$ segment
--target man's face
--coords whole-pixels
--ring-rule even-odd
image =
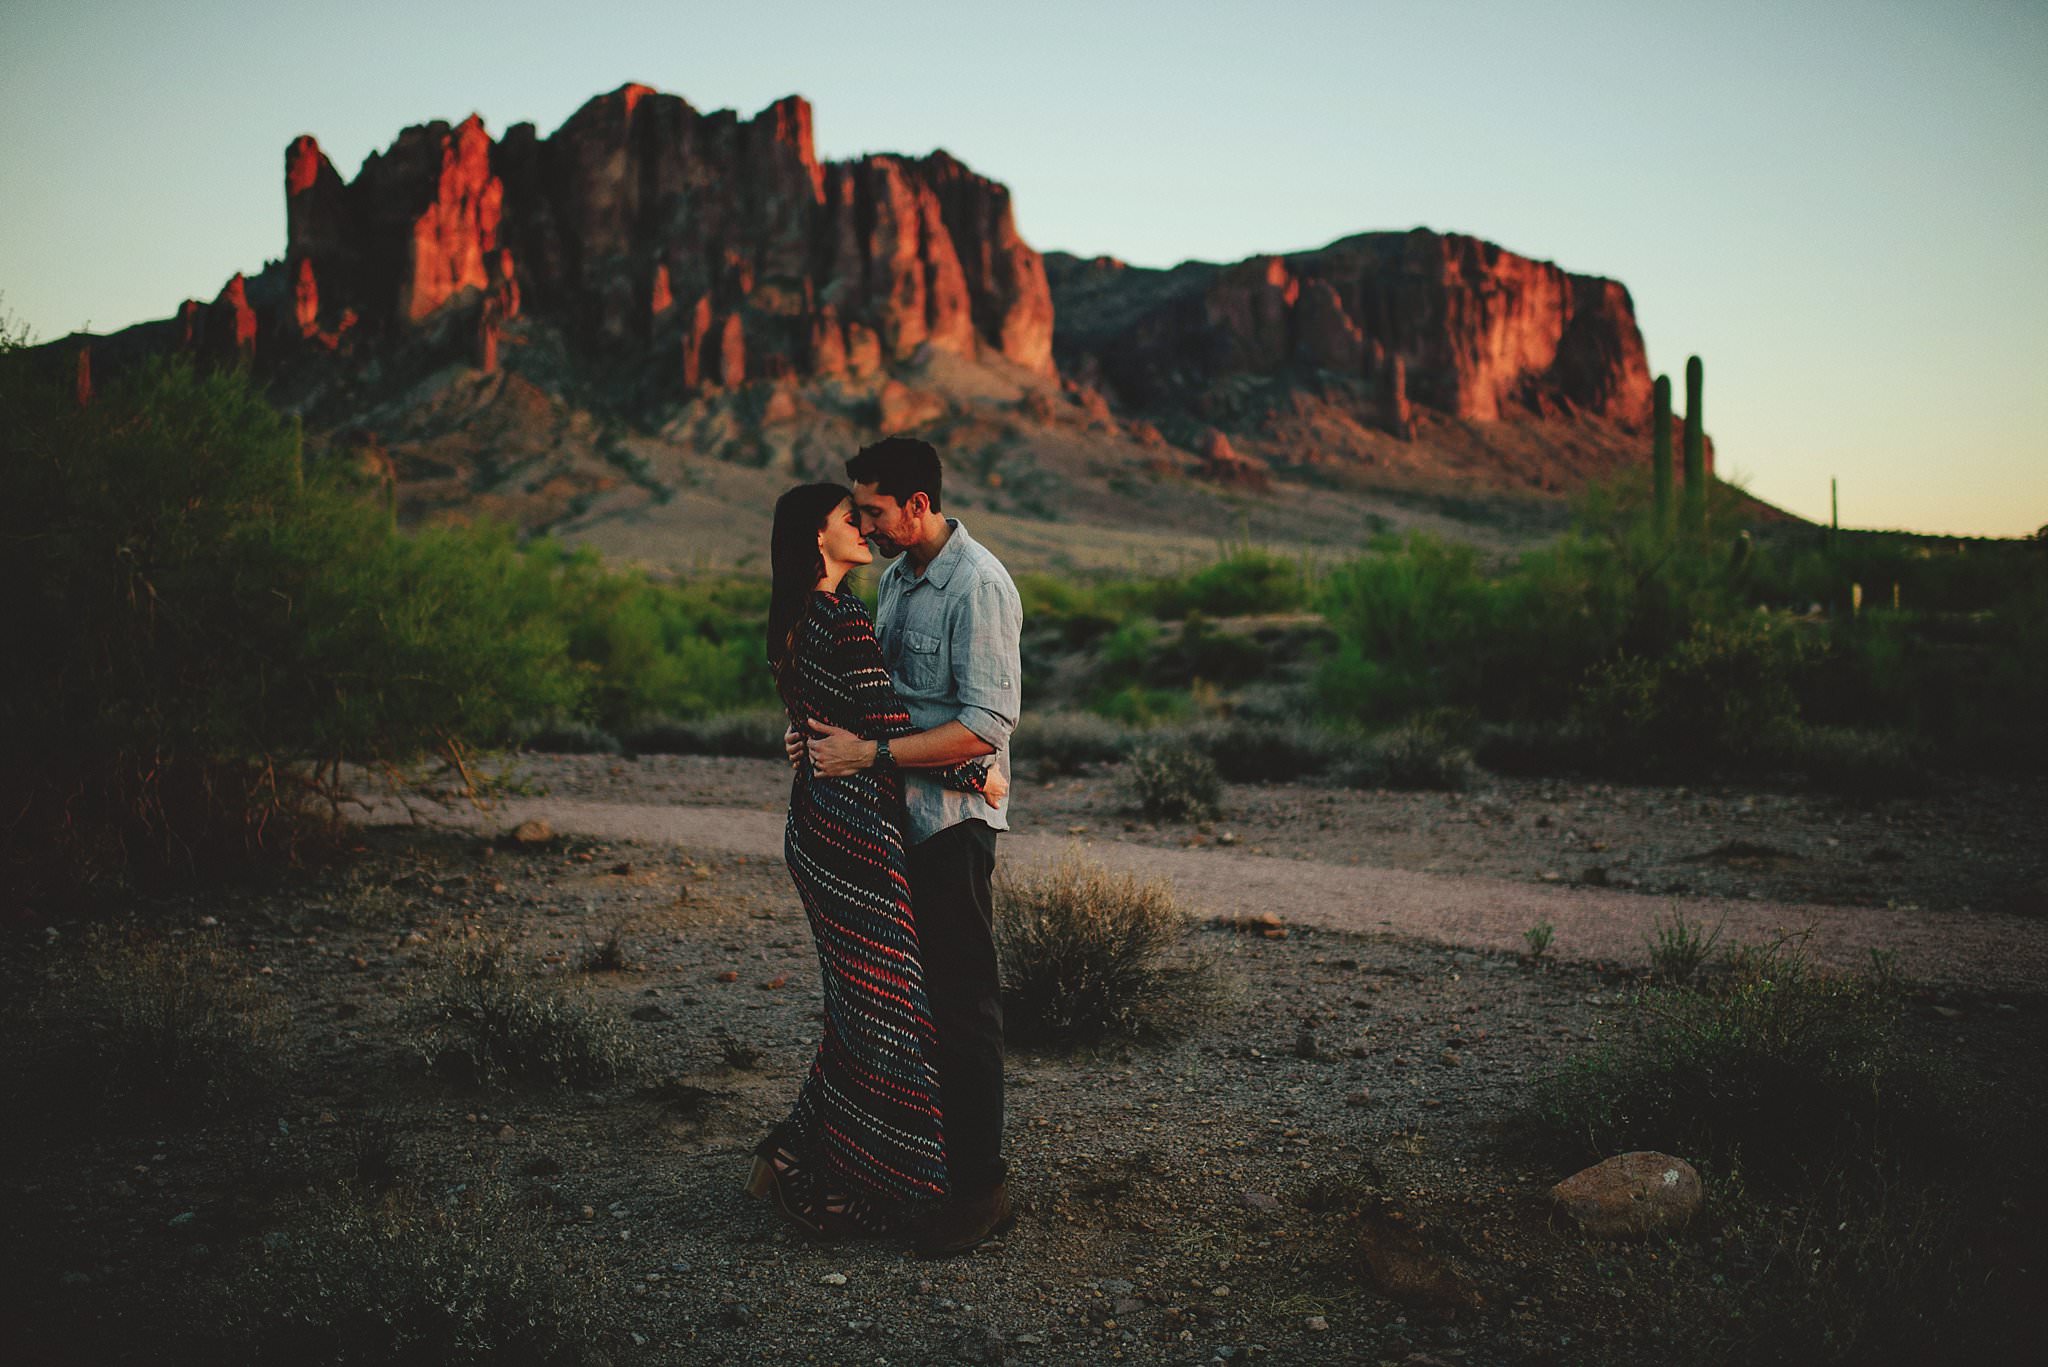
[[[927,501],[923,493],[912,494],[907,508],[891,495],[881,493],[874,483],[855,483],[854,488],[854,503],[858,513],[861,532],[873,549],[886,557],[893,558],[920,539],[922,528],[922,514]]]

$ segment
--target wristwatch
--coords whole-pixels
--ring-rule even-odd
[[[878,769],[895,769],[896,763],[890,749],[889,740],[885,738],[877,742],[872,766]]]

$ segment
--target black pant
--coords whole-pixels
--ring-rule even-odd
[[[1002,1156],[1004,1043],[998,964],[992,929],[992,880],[997,832],[979,820],[967,819],[907,849],[908,874],[928,996],[937,1036],[936,1070],[941,1094],[947,1168],[953,1194],[970,1197],[983,1193],[1007,1176]]]

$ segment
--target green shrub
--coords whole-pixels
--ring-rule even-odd
[[[1170,1032],[1182,1026],[1214,989],[1214,969],[1206,960],[1189,956],[1185,942],[1189,924],[1166,883],[1113,874],[1070,853],[1048,872],[1032,879],[999,883],[996,901],[996,928],[1003,983],[1005,1032],[1014,1040],[1063,1044],[1089,1043],[1111,1036]]]
[[[1310,578],[1301,565],[1257,548],[1239,548],[1215,563],[1195,572],[1183,582],[1163,584],[1153,600],[1161,617],[1173,618],[1199,613],[1214,617],[1294,612],[1305,606],[1310,596]]]
[[[274,1081],[281,1064],[289,1017],[280,997],[250,971],[244,955],[229,947],[218,930],[168,937],[133,927],[92,927],[54,962],[41,999],[24,1026],[13,1061],[26,1075],[17,1097],[35,1096],[37,1112],[133,1102],[145,1114],[235,1104],[259,1095]]]
[[[1093,764],[1114,763],[1123,757],[1133,743],[1130,729],[1107,718],[1085,712],[1057,711],[1024,715],[1012,738],[1013,756],[1034,765],[1041,775],[1074,774]]]
[[[1412,725],[1393,729],[1360,744],[1332,770],[1332,777],[1340,786],[1416,790],[1461,791],[1471,786],[1474,776],[1471,753],[1430,727]]]
[[[1205,820],[1216,816],[1222,791],[1216,765],[1203,753],[1186,744],[1172,741],[1150,741],[1135,748],[1125,764],[1124,783],[1135,807],[1154,820]]]
[[[1655,919],[1652,933],[1648,938],[1648,957],[1652,976],[1661,982],[1681,986],[1690,983],[1699,970],[1707,963],[1721,936],[1721,926],[1718,922],[1710,931],[1701,923],[1690,922],[1680,913],[1675,913],[1667,923],[1661,916]]]
[[[8,638],[28,642],[0,687],[0,800],[11,814],[0,853],[0,874],[52,892],[100,880],[193,874],[293,846],[332,819],[320,785],[341,761],[396,762],[503,738],[514,719],[572,703],[576,683],[561,661],[562,637],[522,609],[524,567],[508,531],[496,528],[394,535],[384,508],[336,465],[305,466],[296,422],[273,411],[240,372],[199,374],[183,363],[149,362],[110,384],[84,409],[17,357],[0,355],[0,455],[9,473],[9,498],[0,508],[0,575],[10,585]]]
[[[1176,735],[1211,758],[1221,777],[1233,782],[1288,782],[1323,773],[1340,762],[1355,748],[1351,738],[1308,723],[1239,720],[1234,719],[1193,724],[1180,729]]]
[[[1655,1149],[1706,1161],[1724,1172],[1738,1169],[1780,1190],[1836,1170],[1846,1155],[1884,1154],[1887,1160],[1931,1171],[1958,1143],[1957,1114],[1933,1076],[1906,1053],[1897,1034],[1897,1005],[1862,980],[1817,969],[1796,949],[1781,945],[1743,950],[1726,978],[1701,988],[1657,987],[1640,993],[1631,1011],[1596,1049],[1570,1060],[1540,1083],[1535,1113],[1548,1134],[1577,1152],[1596,1157],[1632,1149]]]
[[[690,754],[752,758],[784,758],[783,737],[789,725],[788,714],[779,708],[757,708],[686,720],[663,716],[643,717],[627,725],[620,734],[623,747],[637,754]]]
[[[622,748],[619,739],[601,728],[583,721],[557,716],[519,727],[515,731],[515,738],[522,749],[537,753],[562,754],[619,754]]]
[[[211,1360],[280,1365],[385,1363],[400,1367],[438,1367],[442,1364],[511,1364],[552,1367],[589,1362],[625,1293],[615,1270],[587,1248],[550,1239],[540,1215],[496,1178],[458,1186],[438,1199],[405,1185],[373,1198],[343,1184],[317,1191],[287,1212],[285,1226],[266,1235],[263,1255],[210,1297],[215,1323],[211,1333],[194,1333],[187,1322],[173,1338],[191,1340],[189,1357],[201,1361],[203,1344],[217,1354]]]
[[[586,993],[526,968],[504,940],[481,938],[444,946],[423,972],[415,990],[411,1045],[431,1068],[469,1082],[491,1085],[529,1083],[592,1086],[612,1082],[628,1074],[638,1062],[639,1049],[627,1023],[615,1010],[595,1004]]]
[[[1476,735],[1473,751],[1476,763],[1497,774],[1528,777],[1549,776],[1586,770],[1597,760],[1591,741],[1580,727],[1570,722],[1515,722],[1481,726]]]
[[[1783,761],[1802,769],[1814,786],[1848,797],[1869,800],[1923,795],[1932,784],[1932,761],[1925,743],[1898,733],[1859,731],[1842,728],[1800,726],[1790,730],[1779,753]]]
[[[1132,728],[1148,727],[1186,717],[1193,709],[1193,699],[1188,691],[1147,688],[1133,684],[1112,693],[1098,694],[1090,704],[1090,710],[1107,719]]]
[[[1694,774],[1725,764],[1751,762],[1770,756],[1797,720],[1790,680],[1798,665],[1798,638],[1762,617],[1752,617],[1724,625],[1702,622],[1676,647],[1661,657],[1620,656],[1594,669],[1580,696],[1578,722],[1601,746],[1602,762],[1612,770],[1674,776]]]

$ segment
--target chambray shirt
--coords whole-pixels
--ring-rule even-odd
[[[899,556],[880,575],[876,630],[889,675],[914,724],[926,731],[956,720],[996,749],[989,759],[1007,778],[1010,773],[1009,739],[1019,717],[1021,692],[1020,645],[1022,610],[1018,591],[1003,565],[955,519],[946,519],[952,533],[943,549],[918,576],[908,553]],[[904,769],[909,843],[916,844],[970,817],[999,830],[1009,830],[1007,797],[1001,807],[990,807],[982,795],[947,790],[917,769]]]

